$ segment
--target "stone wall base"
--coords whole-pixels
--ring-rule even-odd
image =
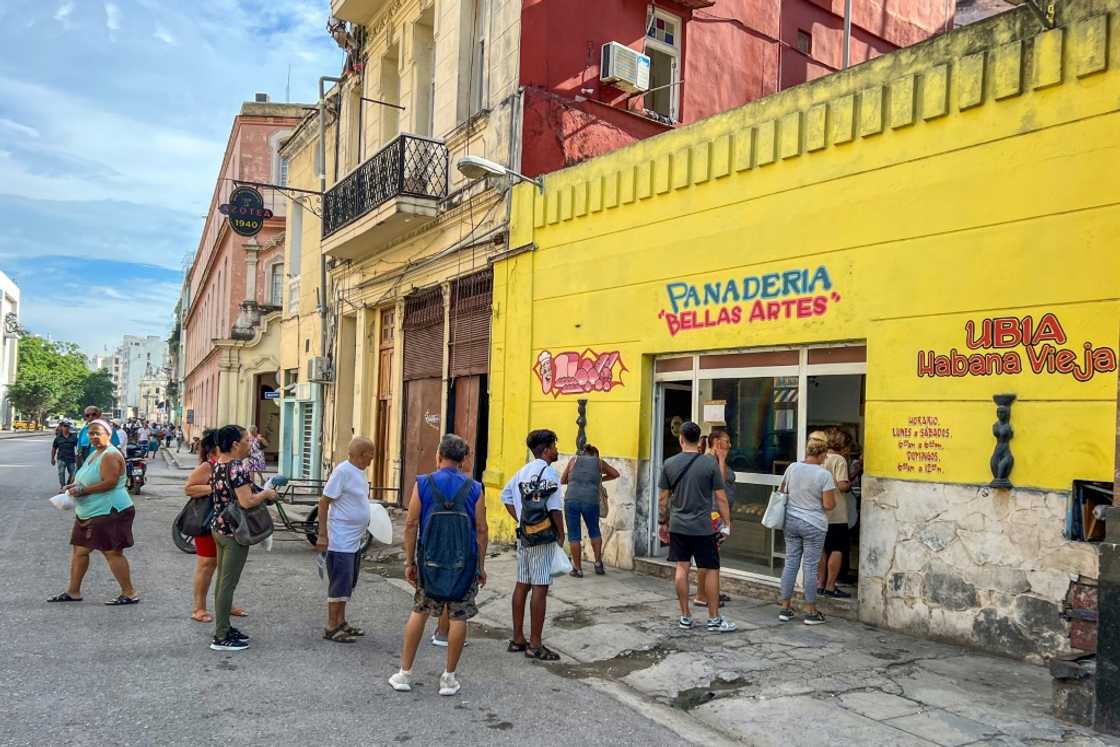
[[[904,481],[864,476],[862,498],[859,581],[860,619],[870,624],[975,647],[995,653],[1036,661],[1069,651],[1069,623],[1059,615],[1072,579],[1098,577],[1098,558],[1095,546],[1062,538],[1069,494],[1022,489],[996,490],[985,487]]]

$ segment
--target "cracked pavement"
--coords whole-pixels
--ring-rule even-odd
[[[667,709],[702,724],[725,741],[769,746],[811,740],[832,745],[1117,745],[1120,741],[1054,718],[1051,714],[1051,677],[1043,667],[834,618],[820,626],[778,622],[775,603],[736,597],[723,611],[740,629],[732,634],[709,633],[702,628],[685,631],[675,626],[678,613],[671,581],[614,570],[604,577],[559,578],[550,593],[546,643],[566,656],[555,668],[569,677],[611,681],[631,691],[650,708]],[[514,558],[508,553],[487,562],[490,581],[478,619],[495,628],[508,629]]]

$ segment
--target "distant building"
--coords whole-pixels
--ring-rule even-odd
[[[166,370],[161,370],[145,376],[139,382],[139,404],[136,411],[136,416],[144,420],[159,423],[169,423],[168,390],[169,377]]]
[[[0,387],[0,430],[10,429],[12,425],[12,408],[7,396],[7,388],[16,378],[18,346],[18,335],[16,331],[18,327],[20,308],[20,291],[17,285],[1,271],[0,273],[0,326]]]
[[[187,438],[200,435],[203,429],[230,423],[255,424],[270,444],[278,443],[280,412],[274,393],[279,385],[279,319],[287,277],[284,262],[284,240],[288,199],[275,189],[261,188],[264,205],[273,212],[255,237],[242,237],[233,232],[219,207],[227,202],[236,181],[284,185],[288,183],[288,161],[281,156],[281,144],[290,137],[308,110],[304,105],[272,103],[261,93],[256,102],[245,102],[233,120],[223,160],[216,177],[208,214],[180,296],[180,375],[179,398],[183,412],[182,422]]]
[[[121,410],[120,416],[139,415],[143,405],[141,383],[145,378],[162,376],[166,377],[166,369],[168,365],[168,353],[166,340],[159,336],[151,335],[144,337],[125,335],[116,356],[120,359],[120,372],[115,379],[117,390],[117,409]]]

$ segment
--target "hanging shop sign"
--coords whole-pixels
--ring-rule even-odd
[[[230,227],[234,232],[242,236],[249,237],[254,236],[262,230],[264,221],[273,217],[273,211],[264,207],[262,196],[258,190],[249,186],[238,186],[231,192],[228,203],[220,205],[219,209],[222,214],[227,216]]]

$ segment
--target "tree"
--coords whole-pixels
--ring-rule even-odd
[[[82,407],[93,405],[107,412],[111,412],[114,407],[114,386],[110,372],[105,369],[99,369],[88,374],[83,383],[80,405]]]
[[[65,414],[77,412],[84,404],[86,381],[91,375],[86,366],[86,360],[74,343],[52,341],[30,334],[22,337],[19,346],[16,383],[24,382],[23,390],[28,408],[16,407],[28,413],[36,413],[41,418],[42,414],[54,412]]]
[[[19,375],[17,380],[8,387],[8,396],[14,408],[26,417],[30,417],[41,423],[44,415],[56,397],[52,383],[37,374]]]

